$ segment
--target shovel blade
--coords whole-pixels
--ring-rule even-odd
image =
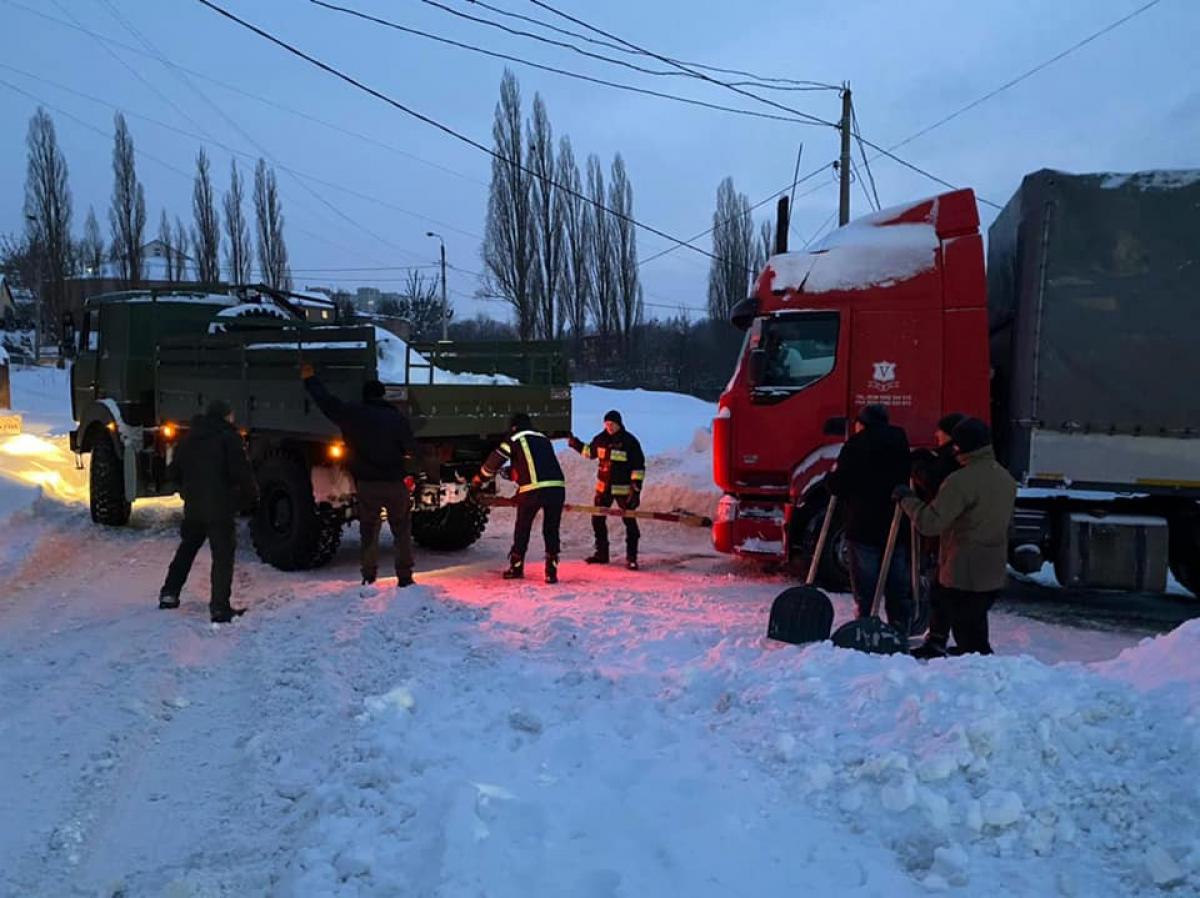
[[[827,640],[830,635],[834,614],[833,605],[825,593],[813,586],[800,586],[787,589],[776,597],[771,607],[767,636],[771,639],[792,644],[802,644]]]

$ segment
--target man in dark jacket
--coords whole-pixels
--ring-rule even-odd
[[[472,481],[472,488],[478,490],[507,464],[511,466],[513,477],[518,486],[514,539],[509,555],[509,567],[503,574],[504,579],[520,579],[524,577],[524,562],[534,519],[540,509],[543,517],[543,535],[545,550],[545,582],[557,583],[557,568],[560,550],[560,526],[565,500],[565,479],[552,443],[547,437],[533,429],[529,415],[519,412],[511,418],[509,435],[489,456]]]
[[[1015,481],[994,458],[990,428],[982,420],[967,418],[956,426],[952,436],[960,468],[946,479],[932,502],[923,502],[906,487],[898,487],[893,493],[922,534],[940,537],[938,582],[935,591],[935,604],[940,602],[948,615],[956,644],[953,654],[974,653],[991,654],[987,614],[1006,582],[1008,531],[1017,492]],[[945,640],[931,632],[929,640],[912,654],[917,657],[933,658],[948,654]]]
[[[315,374],[313,366],[305,364],[301,371],[306,389],[323,413],[341,429],[346,448],[347,467],[355,480],[361,543],[360,561],[363,585],[373,584],[377,577],[381,513],[386,509],[388,524],[394,539],[395,567],[398,589],[414,584],[411,527],[411,497],[406,481],[408,457],[416,453],[417,444],[406,416],[385,398],[385,387],[376,379],[362,384],[362,402],[344,401],[332,395]]]
[[[956,426],[967,418],[964,414],[953,412],[942,417],[937,423],[934,435],[936,449],[914,453],[912,483],[916,497],[929,504],[937,495],[943,482],[959,468],[956,449],[953,443],[952,434]],[[930,644],[945,646],[950,638],[951,618],[942,591],[935,588],[931,590],[929,624],[924,647],[916,652],[924,652]],[[922,537],[918,534],[920,571],[935,585],[939,541],[937,537]]]
[[[240,507],[253,503],[257,496],[256,482],[240,436],[233,424],[232,410],[227,403],[217,400],[209,404],[206,414],[196,417],[174,451],[167,470],[168,478],[178,484],[184,505],[181,540],[160,593],[159,607],[165,609],[179,608],[181,592],[200,547],[208,540],[212,557],[210,611],[212,622],[227,623],[246,610],[230,604],[236,542],[236,515]]]
[[[870,404],[862,409],[855,422],[854,433],[843,446],[834,469],[827,478],[829,489],[844,505],[852,587],[859,617],[869,615],[893,513],[892,490],[899,485],[907,485],[910,474],[910,458],[907,437],[901,428],[890,425],[886,407]],[[913,605],[906,547],[907,540],[899,540],[884,582],[888,622],[907,636],[912,619]]]
[[[622,417],[618,410],[609,410],[604,417],[604,429],[589,442],[584,443],[573,435],[569,439],[570,447],[585,457],[599,459],[598,476],[593,504],[600,507],[610,507],[614,502],[623,510],[634,510],[638,508],[645,477],[645,458],[640,443],[634,435],[624,429]],[[585,561],[590,564],[604,564],[610,561],[607,521],[605,516],[595,515],[592,519],[596,551]],[[640,530],[636,518],[624,518],[626,536],[626,566],[637,571]]]

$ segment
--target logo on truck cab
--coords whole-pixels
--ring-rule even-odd
[[[900,386],[897,376],[897,364],[889,361],[874,362],[872,378],[869,382],[869,388],[882,392],[888,392]]]

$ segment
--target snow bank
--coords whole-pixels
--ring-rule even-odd
[[[805,293],[860,290],[895,283],[912,277],[934,266],[939,243],[935,228],[929,223],[908,223],[877,226],[869,222],[858,221],[830,233],[813,251],[774,255],[766,263],[775,276],[770,287],[776,291],[803,289]]]
[[[716,410],[716,404],[686,394],[638,389],[621,390],[586,384],[575,384],[572,388],[572,430],[585,442],[603,429],[603,416],[610,409],[618,410],[622,415],[625,426],[637,437],[647,455],[685,449],[692,444],[696,431],[709,429]]]
[[[1094,665],[1097,672],[1129,684],[1137,690],[1162,699],[1166,705],[1174,706],[1179,714],[1190,717],[1195,725],[1200,710],[1200,620],[1192,620],[1163,635],[1143,640],[1138,646],[1125,650],[1115,660]]]

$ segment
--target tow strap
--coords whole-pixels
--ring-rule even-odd
[[[568,503],[563,506],[564,512],[573,512],[599,516],[643,519],[703,528],[711,528],[713,522],[711,518],[680,509],[670,512],[661,512],[638,510],[625,510],[615,507],[606,507]],[[504,497],[484,494],[477,497],[481,504],[494,507],[516,507],[517,501],[515,497]]]

